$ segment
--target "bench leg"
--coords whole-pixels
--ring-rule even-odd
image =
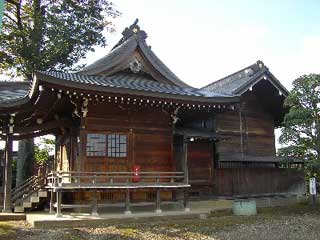
[[[56,217],[62,217],[62,210],[61,206],[62,202],[62,191],[58,190],[57,190],[56,194],[57,198],[56,215]]]
[[[91,215],[93,216],[97,216],[100,214],[98,214],[97,199],[97,192],[95,189],[93,192],[92,204],[92,208]]]
[[[155,212],[158,214],[162,213],[161,206],[160,190],[161,189],[157,189],[156,194],[156,208]]]
[[[190,210],[188,198],[188,190],[185,189],[183,193],[184,193],[184,202],[183,200],[184,210],[185,212],[189,212]]]
[[[130,190],[128,189],[126,189],[126,197],[125,206],[125,210],[124,214],[127,215],[133,214],[132,213],[130,209]]]

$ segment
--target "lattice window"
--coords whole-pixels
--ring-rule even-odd
[[[87,156],[106,156],[106,135],[104,134],[87,134],[87,139],[86,152]]]
[[[127,157],[127,136],[123,134],[109,134],[108,137],[108,157]]]

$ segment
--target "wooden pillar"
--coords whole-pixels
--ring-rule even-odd
[[[12,150],[13,141],[12,134],[8,133],[6,137],[5,156],[5,162],[4,181],[4,196],[3,211],[4,213],[8,213],[12,212],[11,194],[12,182],[12,155],[13,157]]]
[[[130,190],[128,189],[126,189],[126,194],[125,209],[125,215],[128,215],[132,213],[130,209]]]
[[[57,200],[56,207],[56,217],[62,217],[62,213],[61,209],[62,210],[61,206],[62,202],[62,192],[61,190],[57,190],[56,195]]]
[[[155,212],[158,214],[162,213],[161,206],[160,190],[161,189],[157,189],[156,194],[156,208]]]
[[[184,171],[184,183],[187,184],[189,183],[188,174],[188,140],[185,136],[184,138],[183,145],[183,153]],[[184,211],[190,211],[189,205],[188,202],[188,189],[184,189],[183,192],[183,201]]]
[[[188,184],[188,160],[187,162],[188,156],[188,140],[185,136],[184,138],[183,141],[183,162],[184,178],[184,183],[187,184]]]
[[[91,214],[92,216],[96,216],[100,215],[98,213],[97,198],[97,191],[95,190],[93,191],[92,204],[92,209]]]

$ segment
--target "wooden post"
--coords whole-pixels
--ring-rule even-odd
[[[188,198],[188,189],[184,189],[184,199],[183,203],[184,207],[184,211],[189,212],[190,210]]]
[[[98,213],[97,198],[97,192],[95,189],[93,192],[92,205],[92,209],[91,214],[92,216],[96,216],[100,215]]]
[[[240,128],[239,130],[240,132],[240,146],[241,154],[242,158],[244,156],[243,143],[243,129],[242,120],[242,116],[241,107],[239,110],[239,120],[240,126],[239,124]]]
[[[13,141],[12,134],[8,133],[6,137],[5,156],[5,162],[4,181],[4,196],[3,211],[1,212],[7,213],[11,213],[12,211],[11,195],[12,181],[12,147]]]
[[[158,214],[162,213],[161,206],[160,190],[161,189],[157,189],[156,194],[156,208],[155,212]]]
[[[126,197],[125,206],[125,210],[124,214],[126,215],[130,215],[132,213],[130,209],[130,190],[128,189],[126,189]]]
[[[56,217],[62,217],[61,205],[62,201],[62,192],[61,190],[57,190],[56,195],[57,200],[56,207]]]

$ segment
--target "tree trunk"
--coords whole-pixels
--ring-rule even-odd
[[[34,157],[34,140],[32,139],[27,139],[19,141],[18,155],[17,164],[17,169],[16,186],[20,185],[22,183],[28,178],[34,174],[34,162],[35,164]]]

